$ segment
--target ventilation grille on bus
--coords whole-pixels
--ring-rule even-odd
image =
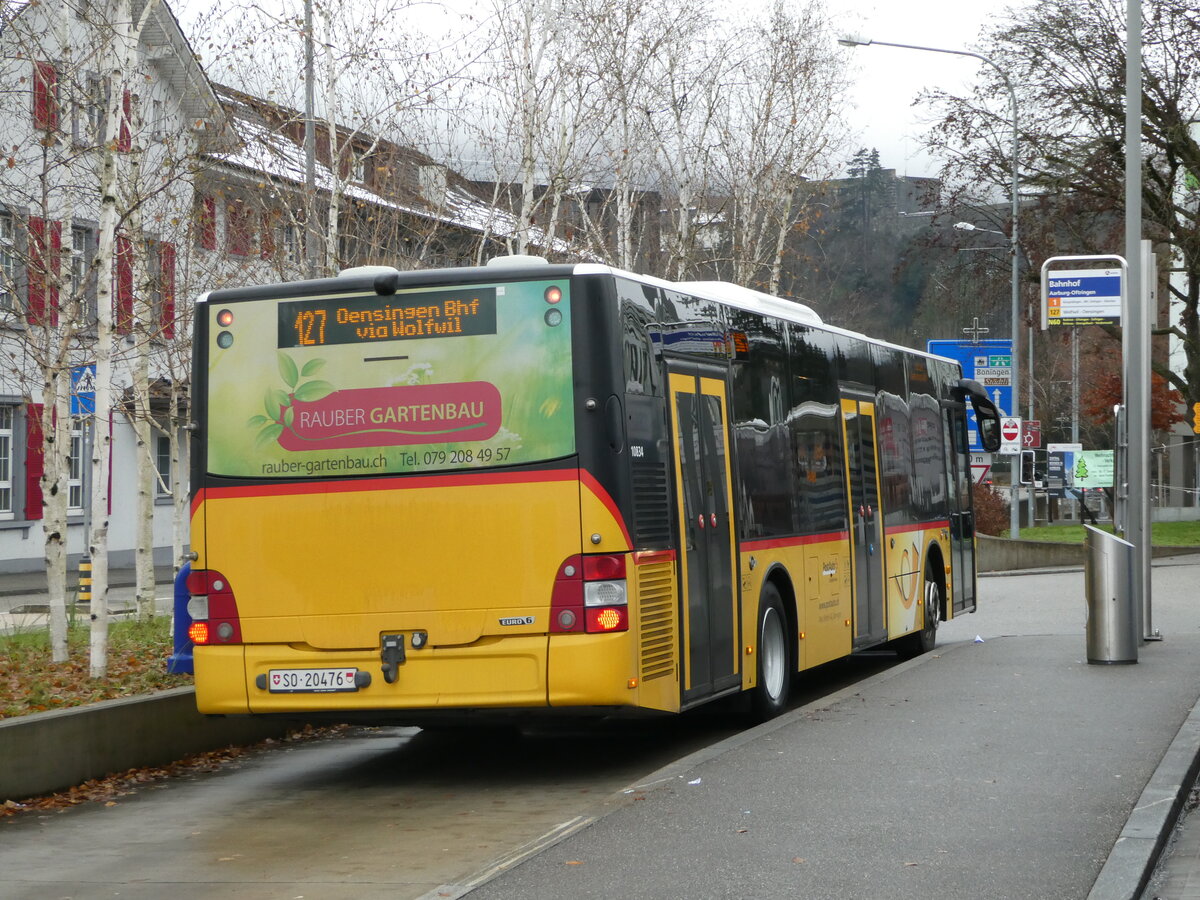
[[[670,503],[666,465],[661,463],[633,461],[632,469],[633,505],[637,546],[661,546],[669,543],[671,535]]]
[[[674,674],[677,652],[675,638],[677,633],[676,614],[674,564],[670,562],[656,562],[636,566],[636,573],[640,615],[639,631],[640,637],[640,676],[642,681]]]

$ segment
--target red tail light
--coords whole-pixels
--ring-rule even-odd
[[[188,575],[187,586],[191,598],[188,604],[188,611],[193,620],[189,630],[189,636],[195,645],[239,644],[242,640],[240,618],[235,597],[227,579],[217,570],[194,570]]]
[[[559,566],[552,594],[550,632],[555,633],[603,633],[628,631],[628,618],[625,555],[576,555],[568,558]]]

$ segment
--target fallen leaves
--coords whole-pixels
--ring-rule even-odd
[[[119,805],[115,799],[135,793],[140,787],[170,778],[211,772],[253,753],[281,743],[291,743],[339,736],[349,731],[349,726],[342,725],[322,727],[307,725],[290,734],[284,741],[268,739],[253,745],[244,747],[230,747],[192,755],[164,766],[132,769],[103,778],[90,780],[64,791],[21,801],[6,800],[0,808],[0,819],[26,812],[53,812],[92,802],[102,802],[109,808]]]
[[[114,622],[110,627],[107,673],[104,678],[92,679],[89,671],[88,628],[72,627],[68,634],[68,661],[55,663],[51,657],[46,631],[0,635],[0,719],[160,691],[193,683],[190,675],[171,675],[166,672],[166,659],[172,649],[168,617],[161,617],[148,622]]]

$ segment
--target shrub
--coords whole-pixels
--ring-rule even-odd
[[[994,536],[1001,536],[1010,527],[1010,505],[999,492],[990,485],[976,485],[974,491],[975,530],[979,533]]]

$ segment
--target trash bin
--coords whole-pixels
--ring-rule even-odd
[[[1088,664],[1132,664],[1137,662],[1138,627],[1133,586],[1133,544],[1090,525],[1086,525],[1086,545],[1085,592],[1087,605],[1086,642]]]

